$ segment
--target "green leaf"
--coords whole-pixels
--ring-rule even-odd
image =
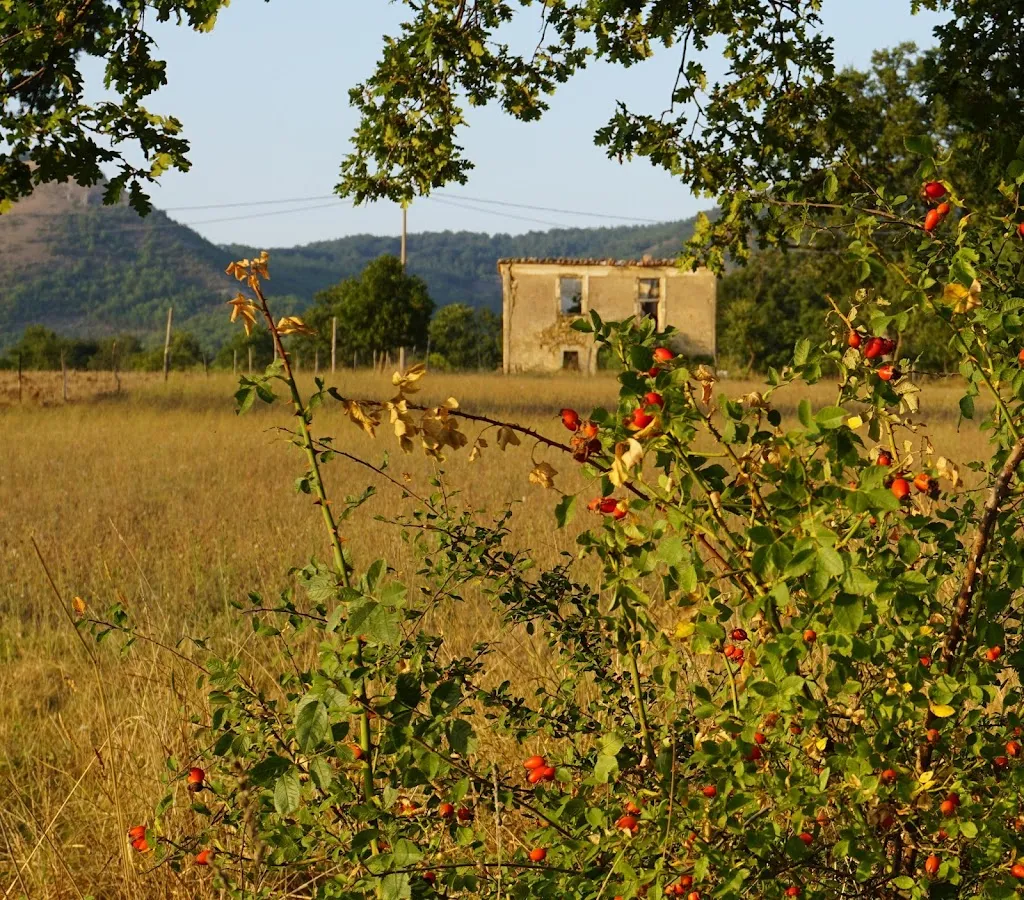
[[[449,743],[453,751],[464,757],[474,753],[478,742],[472,724],[464,719],[457,719],[449,725]]]
[[[806,397],[800,400],[798,407],[798,416],[800,421],[806,429],[812,428],[813,420],[811,406],[809,401]]]
[[[320,757],[316,757],[309,762],[309,771],[311,779],[318,789],[322,791],[327,792],[333,779],[333,770],[327,761]]]
[[[968,395],[960,397],[959,405],[962,416],[967,419],[973,419],[975,407],[973,397]]]
[[[562,500],[555,506],[555,515],[558,528],[563,528],[574,519],[576,503],[576,497],[571,495],[563,495]]]
[[[834,172],[830,170],[826,176],[824,184],[824,194],[826,201],[830,202],[834,201],[838,191],[838,180]]]
[[[616,756],[603,754],[598,756],[594,770],[594,780],[600,783],[607,783],[618,770],[618,764]]]
[[[805,365],[808,359],[811,346],[810,339],[804,338],[797,341],[794,351],[794,364],[798,367]]]
[[[846,411],[840,407],[836,406],[830,406],[820,409],[815,417],[815,421],[821,429],[828,430],[833,430],[841,427],[846,416]]]
[[[935,153],[932,139],[928,134],[923,135],[911,136],[906,137],[904,141],[906,149],[912,153],[924,156],[931,156]]]
[[[380,894],[381,900],[408,900],[412,897],[410,877],[409,873],[393,873],[382,877],[380,885]]]
[[[289,815],[298,809],[300,801],[300,785],[297,773],[292,769],[278,778],[275,784],[273,795],[274,808],[280,815]]]
[[[364,635],[369,639],[387,645],[393,645],[397,643],[401,636],[399,628],[399,615],[374,601],[369,601],[351,610],[348,621],[349,633],[353,635]]]
[[[300,748],[303,752],[308,753],[315,749],[326,737],[329,727],[328,711],[326,705],[318,698],[307,697],[299,707],[295,720],[296,738]]]
[[[846,594],[839,594],[833,606],[832,625],[839,632],[853,633],[858,630],[864,619],[865,614],[863,601],[859,597]]]

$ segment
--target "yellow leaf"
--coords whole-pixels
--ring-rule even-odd
[[[854,430],[861,427],[864,423],[862,418],[856,415],[848,418],[847,423],[846,423],[849,428]]]
[[[934,771],[929,769],[920,773],[918,776],[919,783],[923,786],[930,784],[934,779],[935,775]]]
[[[86,612],[86,602],[79,596],[75,596],[72,602],[72,606],[75,613],[80,616]]]
[[[695,625],[691,622],[679,622],[675,628],[674,637],[678,639],[685,639],[692,635],[695,631]]]
[[[548,489],[552,489],[555,487],[553,478],[557,475],[557,471],[549,463],[543,462],[536,465],[530,473],[529,478],[530,483],[539,485]]]
[[[634,438],[630,438],[626,441],[617,443],[615,447],[615,457],[608,475],[614,485],[620,486],[629,481],[631,469],[643,460],[643,446]]]
[[[255,305],[250,299],[240,293],[227,303],[232,306],[230,322],[235,322],[237,318],[241,317],[247,335],[251,334],[252,327],[255,325],[256,319],[257,309]]]
[[[930,707],[931,713],[938,718],[946,718],[954,715],[955,711],[953,707],[946,705],[940,705],[932,704]]]
[[[392,380],[393,384],[398,387],[401,392],[406,393],[413,393],[419,390],[418,382],[426,372],[425,365],[421,363],[418,363],[406,370],[404,374],[397,372],[393,373]]]
[[[981,284],[976,278],[968,289],[957,283],[946,284],[943,294],[943,302],[951,306],[955,314],[963,314],[981,306]]]
[[[371,437],[375,437],[375,427],[379,422],[379,417],[374,413],[367,413],[358,402],[351,400],[345,400],[343,406],[344,410],[352,422],[360,427]]]
[[[445,408],[449,410],[454,410],[459,408],[459,404],[456,398],[450,397],[441,405]]]
[[[277,324],[277,330],[281,335],[293,334],[314,335],[315,331],[304,323],[299,317],[291,316],[281,318]]]

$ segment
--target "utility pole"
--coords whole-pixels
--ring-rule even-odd
[[[406,247],[407,243],[407,205],[403,201],[402,208],[402,227],[400,251],[400,258],[403,275],[405,274],[407,257]],[[406,369],[406,349],[404,345],[399,348],[399,371],[404,373]]]
[[[173,307],[169,307],[166,330],[164,352],[163,371],[165,383],[168,379],[170,363],[170,347],[173,312]]]
[[[336,363],[337,337],[337,318],[335,315],[332,319],[331,357],[331,374],[335,375]]]

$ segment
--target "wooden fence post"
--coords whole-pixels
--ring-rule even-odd
[[[314,376],[317,377],[319,376],[319,350],[320,349],[316,348],[314,358]]]
[[[62,398],[64,403],[66,403],[68,399],[68,387],[66,363],[65,350],[62,348],[60,358],[61,362],[62,382]]]
[[[233,352],[233,376],[237,374],[237,348]]]
[[[331,372],[333,376],[335,374],[336,364],[337,334],[337,317],[332,317],[332,328],[331,351]]]
[[[208,371],[208,360],[206,352],[203,352],[203,357],[204,375],[208,376],[209,372]]]
[[[20,351],[17,356],[18,362],[18,399],[19,405],[22,401],[22,355]]]
[[[253,347],[249,345],[248,352],[248,374],[251,375],[253,366]]]
[[[169,307],[166,330],[164,352],[163,372],[165,382],[168,380],[170,363],[170,347],[173,312],[173,307]]]
[[[115,340],[112,344],[112,367],[116,388],[116,393],[120,394],[121,386],[119,375],[117,353],[117,341]]]

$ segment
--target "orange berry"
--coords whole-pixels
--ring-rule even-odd
[[[890,489],[893,494],[898,500],[902,500],[908,496],[910,492],[910,483],[904,477],[900,476],[893,480]]]
[[[763,757],[763,753],[760,747],[756,745],[752,747],[750,752],[746,755],[745,759],[748,761],[758,761]]]
[[[878,375],[881,380],[888,382],[892,380],[896,376],[897,372],[894,366],[890,364],[886,364],[878,368]]]
[[[616,822],[616,828],[633,833],[637,832],[638,826],[638,820],[636,816],[627,814],[620,817]]]
[[[437,877],[435,872],[431,871],[425,871],[422,876],[423,880],[432,885],[435,884]]]
[[[151,850],[145,837],[142,837],[131,841],[131,845],[137,852],[144,853]]]
[[[917,474],[914,479],[914,486],[919,492],[926,493],[931,489],[932,481],[931,477],[926,473],[922,472]]]
[[[806,832],[801,832],[798,836],[801,841],[807,846],[810,846],[813,842],[813,837],[810,833]]]
[[[787,887],[784,893],[784,896],[789,897],[799,897],[800,893],[800,889],[796,886],[792,886]]]
[[[855,349],[859,349],[863,341],[862,335],[856,331],[851,331],[848,336],[848,346]]]
[[[867,342],[864,349],[864,357],[868,359],[876,359],[884,354],[885,343],[883,339],[879,337],[870,337]]]
[[[755,744],[762,745],[766,743],[766,736],[762,733],[758,732],[754,734],[754,740]]]
[[[996,756],[993,761],[996,768],[1003,769],[1007,767],[1009,762],[1008,758],[1005,756]]]
[[[451,819],[455,813],[455,809],[452,803],[448,802],[443,802],[438,807],[438,815],[444,819]]]
[[[656,406],[660,408],[664,406],[664,399],[660,393],[653,391],[649,391],[643,397],[646,406]]]
[[[203,787],[205,779],[205,773],[203,769],[198,767],[192,767],[189,771],[186,780],[188,787],[193,790],[198,790]]]
[[[1002,648],[998,646],[994,646],[987,650],[985,656],[988,661],[996,661],[1002,654]]]
[[[624,805],[624,809],[626,813],[634,816],[638,816],[641,811],[639,806],[635,803],[631,801],[627,801]]]
[[[591,420],[588,420],[582,424],[582,429],[583,435],[590,440],[596,438],[599,432],[599,426]]]
[[[951,210],[951,205],[947,202],[943,202],[936,207],[936,210],[939,214],[943,218],[948,215]]]
[[[676,356],[672,351],[665,347],[656,347],[653,352],[654,361],[663,363],[671,360]]]
[[[1019,364],[1024,365],[1024,347],[1019,351],[1017,359]]]
[[[538,847],[530,850],[529,855],[530,860],[534,862],[541,862],[546,858],[547,852],[545,848]]]
[[[533,770],[546,766],[546,761],[544,757],[539,755],[534,755],[526,759],[523,764],[526,769]]]
[[[1010,741],[1005,745],[1005,749],[1008,756],[1012,758],[1017,758],[1021,755],[1022,747],[1021,743],[1017,741]]]
[[[349,747],[355,760],[361,760],[363,757],[363,751],[361,747],[357,744],[353,743],[349,743]]]
[[[940,732],[936,729],[932,728],[927,730],[926,737],[927,742],[931,744],[937,744],[940,742],[941,738]]]
[[[1018,879],[1024,879],[1024,864],[1016,863],[1011,868],[1011,875]]]
[[[195,864],[199,866],[208,866],[213,855],[213,851],[210,849],[203,849],[195,856]]]
[[[628,513],[628,506],[624,501],[620,501],[616,506],[612,514],[613,519],[618,520],[625,518]]]
[[[817,634],[815,630],[811,629],[806,629],[803,633],[803,640],[807,643],[814,643],[817,638]]]
[[[470,808],[463,806],[458,809],[457,813],[457,817],[460,822],[466,822],[472,820],[473,816],[473,812]]]
[[[636,428],[641,429],[650,424],[653,420],[653,416],[647,413],[643,407],[637,407],[632,414],[631,421]]]
[[[942,217],[936,209],[930,209],[926,215],[924,222],[924,230],[929,233],[933,231],[941,221]]]
[[[1018,235],[1023,238],[1024,238],[1024,223],[1020,223],[1017,228]]]
[[[945,187],[942,183],[935,181],[930,181],[924,185],[923,191],[928,198],[933,200],[940,199],[945,196],[947,192]]]
[[[130,841],[134,841],[145,837],[147,829],[145,825],[137,825],[129,829],[127,833]]]
[[[880,451],[876,459],[876,464],[878,465],[887,467],[892,465],[892,458],[890,454],[884,450]]]
[[[880,779],[884,784],[890,785],[896,782],[898,777],[897,772],[893,769],[889,768],[884,770],[881,774]]]
[[[565,428],[571,431],[575,431],[579,428],[580,422],[580,416],[576,410],[569,408],[562,408],[560,412],[561,421]]]
[[[717,787],[714,785],[708,785],[702,788],[702,793],[706,798],[711,799],[717,796]]]
[[[743,628],[738,628],[731,631],[731,636],[732,640],[737,641],[746,641],[748,638],[747,632]]]
[[[928,876],[933,877],[938,873],[941,863],[940,859],[937,855],[931,854],[926,860],[924,866],[925,871]]]
[[[927,668],[931,666],[932,662],[931,656],[927,655],[922,655],[919,659],[920,663]]]

